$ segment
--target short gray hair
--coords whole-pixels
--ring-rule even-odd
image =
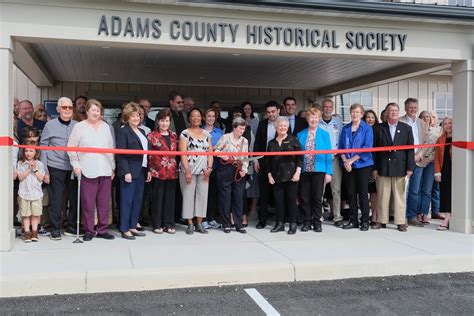
[[[236,117],[238,118],[233,119],[232,124],[232,126],[234,129],[239,126],[247,126],[247,122],[245,121],[246,120],[240,117]]]
[[[278,127],[281,122],[286,122],[289,126],[289,119],[285,116],[278,116],[275,121],[275,127]]]
[[[62,106],[64,103],[68,103],[72,106],[73,104],[72,100],[70,98],[66,97],[62,97],[58,99],[57,104],[58,107]]]

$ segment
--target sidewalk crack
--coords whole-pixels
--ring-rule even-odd
[[[293,281],[296,281],[296,267],[294,263],[291,258],[287,256],[279,251],[273,248],[269,245],[263,241],[259,239],[255,236],[251,234],[247,234],[263,245],[269,249],[273,252],[281,256],[286,259],[293,269]]]

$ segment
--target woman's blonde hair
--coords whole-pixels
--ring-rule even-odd
[[[136,103],[134,102],[130,102],[124,106],[121,117],[123,122],[127,123],[132,115],[132,114],[136,112],[137,113],[140,115],[142,113],[141,110],[140,106]]]

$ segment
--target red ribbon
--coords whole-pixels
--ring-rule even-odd
[[[474,150],[474,142],[459,141],[455,141],[451,143],[437,144],[407,145],[367,148],[346,149],[326,150],[295,151],[275,152],[249,152],[244,154],[239,152],[224,153],[228,156],[267,156],[290,155],[304,155],[327,154],[355,153],[370,152],[394,151],[401,150],[407,150],[419,148],[425,148],[440,147],[452,144],[453,146],[464,149]],[[43,146],[21,145],[14,144],[11,137],[4,136],[0,138],[0,146],[10,146],[20,148],[31,148],[39,150],[45,150],[88,153],[109,153],[114,154],[159,155],[164,156],[181,155],[204,156],[221,156],[223,152],[200,152],[178,151],[137,150],[125,149],[96,148],[90,147],[59,147]]]

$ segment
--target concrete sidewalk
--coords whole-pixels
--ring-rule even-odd
[[[157,235],[148,230],[146,237],[131,241],[120,238],[117,231],[111,231],[117,238],[112,241],[97,239],[81,244],[73,244],[74,237],[65,237],[60,241],[52,241],[43,236],[38,243],[25,244],[18,238],[13,252],[0,253],[1,270],[0,297],[80,293],[132,291],[237,284],[321,280],[375,276],[406,275],[446,272],[463,272],[474,271],[474,235],[435,231],[437,224],[433,223],[423,228],[409,227],[407,234],[398,232],[392,224],[386,229],[368,231],[350,230],[346,231],[327,224],[323,225],[323,233],[299,232],[293,236],[282,233],[271,234],[268,227],[264,231],[249,227],[247,235],[237,233],[225,234],[220,230],[210,230],[208,236],[196,233],[191,236],[185,235],[183,226],[179,226],[176,235]]]

